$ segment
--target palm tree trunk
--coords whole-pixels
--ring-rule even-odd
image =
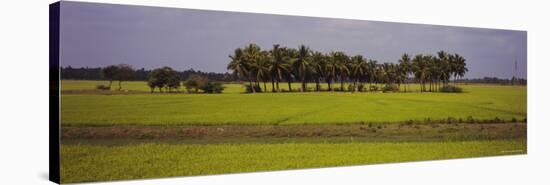
[[[306,86],[305,77],[302,77],[302,85],[301,92],[305,92],[306,90]]]
[[[288,82],[288,86],[289,90],[288,88],[289,92],[292,92],[291,83],[290,79]]]
[[[316,79],[316,91],[320,91],[320,80],[318,79]]]
[[[343,82],[344,84],[343,79],[344,78],[340,78],[340,85],[341,83],[340,91],[344,91],[343,86]]]
[[[120,91],[121,89],[121,82],[123,81],[119,81],[118,86],[119,86],[118,90]]]
[[[263,84],[264,88],[263,92],[267,92],[266,83],[266,81],[263,81]]]
[[[280,92],[279,83],[280,80],[278,78],[276,81],[276,86],[277,92]]]
[[[271,82],[272,86],[272,90],[270,91],[275,92],[275,87],[274,80],[272,77]]]
[[[255,93],[255,87],[252,82],[252,80],[249,80],[249,84],[252,90],[252,93]]]

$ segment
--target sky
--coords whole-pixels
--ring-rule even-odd
[[[123,63],[132,65],[136,69],[152,69],[164,66],[169,66],[179,71],[192,69],[208,72],[229,72],[226,68],[230,60],[228,56],[238,47],[243,47],[250,43],[256,43],[263,49],[271,49],[274,44],[297,48],[301,43],[315,50],[324,52],[342,51],[350,55],[360,55],[380,62],[396,62],[403,53],[414,54],[435,54],[440,50],[464,56],[469,71],[465,77],[470,78],[492,77],[507,78],[514,76],[514,64],[517,60],[517,76],[527,79],[527,32],[510,30],[457,27],[358,20],[321,18],[218,11],[195,10],[185,9],[89,3],[62,1],[61,5],[60,52],[62,66],[83,67],[98,67]]]

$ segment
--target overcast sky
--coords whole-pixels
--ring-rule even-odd
[[[518,77],[527,78],[527,32],[520,31],[439,26],[339,19],[318,18],[214,11],[151,7],[85,3],[63,1],[61,5],[61,66],[96,67],[122,63],[130,64],[135,68],[151,69],[164,66],[169,66],[179,70],[193,69],[210,72],[227,72],[226,67],[229,60],[228,56],[238,47],[243,47],[249,43],[256,43],[263,49],[270,49],[274,43],[290,47],[297,47],[302,43],[316,50],[326,52],[339,50],[351,55],[360,54],[368,58],[384,62],[396,62],[403,53],[416,54],[434,54],[440,50],[459,54],[465,57],[469,71],[465,77],[472,78],[490,76],[511,78],[514,73],[514,60],[518,62]]]

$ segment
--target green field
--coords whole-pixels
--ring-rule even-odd
[[[500,155],[521,154],[526,153],[526,140],[498,140],[490,141],[445,142],[444,143],[432,142],[383,143],[295,143],[273,144],[181,144],[177,145],[161,144],[146,144],[122,146],[69,145],[62,146],[61,151],[62,157],[61,178],[64,183],[144,178],[197,175],[275,170],[368,164],[413,161]]]
[[[527,153],[526,137],[527,133],[527,86],[471,85],[460,84],[464,93],[420,93],[416,84],[409,85],[410,93],[393,93],[371,92],[352,93],[348,92],[267,93],[245,94],[243,84],[224,84],[226,90],[221,94],[151,93],[145,82],[123,82],[123,91],[103,91],[95,90],[96,85],[109,83],[104,81],[81,81],[63,80],[61,96],[61,181],[65,183],[230,173],[367,164],[520,154]],[[285,82],[279,85],[284,89],[288,87]],[[299,84],[294,83],[292,88],[298,88]]]
[[[465,93],[347,93],[341,92],[273,93],[241,94],[244,88],[239,84],[225,84],[229,92],[221,94],[150,94],[116,95],[110,96],[90,94],[63,94],[62,99],[62,125],[205,125],[228,124],[320,124],[374,122],[403,122],[411,120],[423,122],[427,120],[445,120],[450,117],[456,120],[460,119],[464,122],[470,117],[476,120],[500,120],[509,122],[513,119],[522,121],[526,118],[527,110],[526,86],[465,85]],[[79,88],[93,88],[97,82],[79,82],[71,81],[63,83],[62,88],[72,90]],[[128,89],[147,91],[147,87],[141,82],[124,83]]]

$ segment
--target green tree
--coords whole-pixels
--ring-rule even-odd
[[[408,90],[408,85],[407,81],[409,77],[412,72],[412,68],[411,59],[407,53],[404,53],[398,61],[398,62],[400,66],[400,75],[404,75],[404,77],[403,81],[405,84],[405,92],[409,91]]]
[[[308,47],[304,45],[300,45],[298,49],[296,60],[292,63],[294,68],[297,72],[297,76],[299,76],[301,80],[301,92],[305,92],[307,89],[306,77],[309,71],[311,52],[310,54],[311,50]]]
[[[366,75],[368,71],[368,65],[362,55],[357,55],[353,57],[352,56],[350,65],[351,67],[351,76],[353,79],[353,90],[354,92],[358,91],[358,83],[361,84],[362,82],[363,77],[366,76]]]
[[[278,44],[274,45],[273,44],[273,49],[269,52],[271,52],[271,62],[268,69],[270,74],[271,74],[271,79],[275,81],[276,85],[276,91],[280,93],[279,83],[282,79],[285,72],[288,72],[289,68],[289,64],[285,62],[285,58],[284,49],[281,49],[279,45]],[[271,89],[275,90],[275,87]]]
[[[109,84],[108,87],[110,90],[112,83],[112,82],[116,75],[118,70],[118,66],[114,65],[110,65],[105,67],[101,70],[102,74],[103,77],[109,80]]]
[[[208,78],[204,76],[196,74],[192,74],[194,75],[190,75],[186,81],[185,80],[184,85],[188,92],[191,92],[198,93],[199,89],[201,89],[201,86],[208,82]]]
[[[116,66],[117,69],[115,70],[116,72],[113,79],[118,81],[118,86],[119,86],[118,90],[120,91],[122,88],[121,84],[124,81],[132,80],[135,74],[135,72],[133,68],[130,65],[126,64],[120,64]]]
[[[231,60],[227,67],[228,70],[232,70],[239,80],[240,79],[245,78],[249,81],[251,87],[252,85],[252,81],[249,74],[249,65],[246,60],[244,54],[243,50],[244,49],[238,48],[234,50],[234,54],[229,56]]]
[[[320,52],[313,52],[312,56],[312,60],[310,64],[312,69],[312,75],[314,79],[316,84],[315,89],[316,91],[320,91],[321,89],[320,84],[321,80],[325,78],[326,74],[325,68],[327,63],[327,56]]]

